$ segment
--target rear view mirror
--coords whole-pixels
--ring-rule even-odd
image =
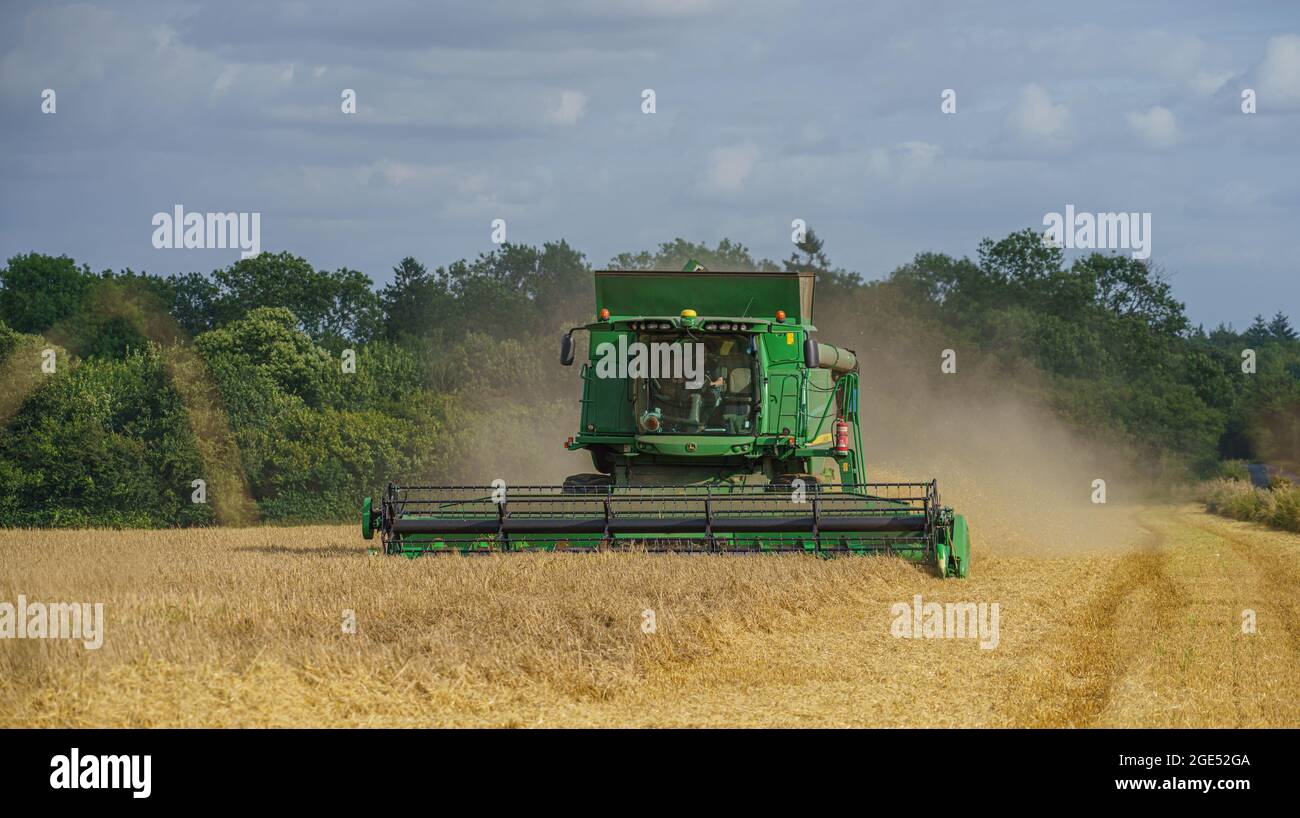
[[[560,355],[560,363],[564,366],[569,366],[573,364],[574,360],[574,342],[571,334],[566,334],[562,337]]]
[[[805,366],[809,369],[818,369],[820,364],[819,355],[819,344],[811,338],[807,338],[804,343],[804,358]]]

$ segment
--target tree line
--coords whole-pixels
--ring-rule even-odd
[[[0,405],[0,526],[169,526],[228,522],[219,503],[195,503],[195,479],[210,482],[251,510],[251,520],[295,522],[352,519],[360,497],[390,481],[484,481],[484,470],[545,462],[555,435],[576,423],[577,373],[558,366],[554,353],[559,331],[590,319],[593,269],[585,255],[561,240],[536,246],[513,244],[431,269],[410,256],[400,260],[383,288],[357,269],[319,269],[291,252],[264,253],[211,272],[164,276],[126,270],[94,272],[66,256],[18,254],[0,270],[0,374],[10,386]],[[1211,473],[1226,458],[1300,462],[1300,341],[1287,315],[1259,316],[1246,328],[1192,326],[1160,267],[1124,255],[1093,253],[1067,263],[1062,251],[1026,230],[980,243],[973,258],[926,252],[877,280],[832,265],[821,239],[811,230],[787,260],[756,259],[745,246],[725,239],[712,246],[681,239],[611,258],[608,267],[678,269],[690,258],[714,269],[802,269],[817,273],[818,327],[872,327],[883,350],[894,340],[927,334],[978,352],[988,367],[1036,373],[1035,396],[1083,432],[1108,436],[1191,475]]]

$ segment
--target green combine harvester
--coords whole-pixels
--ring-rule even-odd
[[[564,444],[568,451],[588,450],[595,471],[571,476],[561,485],[389,486],[377,504],[367,496],[361,513],[364,538],[380,533],[385,553],[396,554],[628,550],[712,554],[800,552],[815,555],[887,553],[930,563],[939,576],[966,577],[970,567],[970,537],[965,518],[941,504],[936,483],[867,483],[859,423],[859,363],[854,352],[812,339],[813,273],[710,271],[691,261],[683,271],[599,271],[595,274],[596,320],[562,336],[560,362],[567,367],[575,362],[575,332],[587,333],[579,433]]]

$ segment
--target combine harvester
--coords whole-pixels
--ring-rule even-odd
[[[575,331],[588,333],[579,434],[566,442],[566,449],[589,451],[596,472],[569,476],[561,486],[390,486],[377,504],[365,497],[362,513],[363,537],[371,540],[377,530],[388,554],[628,550],[714,554],[795,552],[819,555],[888,553],[930,563],[939,576],[966,577],[970,566],[970,537],[965,519],[941,504],[936,483],[866,483],[858,407],[859,363],[854,352],[812,339],[813,273],[708,271],[693,262],[682,271],[600,271],[595,274],[597,321],[569,330],[561,340],[561,363],[567,367],[575,361]]]

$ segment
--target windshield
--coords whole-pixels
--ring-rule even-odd
[[[753,336],[736,334],[712,334],[684,338],[670,334],[642,333],[636,339],[646,345],[652,359],[661,362],[674,361],[674,366],[659,366],[636,378],[636,414],[639,434],[693,434],[754,435],[755,391],[755,352]]]

